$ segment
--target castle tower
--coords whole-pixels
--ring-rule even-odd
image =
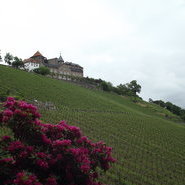
[[[36,61],[41,63],[45,62],[46,59],[47,61],[46,57],[45,57],[38,51],[31,57],[30,58],[35,60],[36,60]]]
[[[64,61],[61,55],[61,51],[60,53],[60,57],[59,55],[58,62],[61,63],[59,62],[64,63]]]

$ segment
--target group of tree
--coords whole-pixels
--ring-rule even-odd
[[[112,86],[114,85],[110,82],[105,81],[101,79],[97,79],[86,77],[70,77],[74,79],[72,80],[78,81],[84,83],[91,84],[97,87],[98,88],[102,89],[103,91],[112,92],[113,92],[119,95],[127,96],[140,97],[136,94],[141,92],[141,85],[138,84],[136,80],[132,80],[130,83],[122,84],[121,84],[117,86]]]
[[[6,53],[5,57],[4,58],[5,63],[6,63],[11,66],[15,68],[24,68],[24,64],[21,58],[18,58],[16,55],[15,57],[9,53]]]
[[[157,100],[153,101],[154,100],[150,99],[149,100],[150,103],[154,103],[164,108],[165,108],[174,114],[180,116],[185,122],[185,109],[183,109],[180,107],[168,101],[169,102],[165,102],[161,100]]]
[[[112,83],[104,81],[102,81],[100,85],[104,91],[107,91],[116,93],[120,95],[130,96],[137,97],[139,96],[136,94],[141,92],[141,85],[138,84],[136,80],[132,80],[130,83],[122,84],[121,84],[117,86],[116,87],[112,85]]]

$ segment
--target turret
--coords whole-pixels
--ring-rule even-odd
[[[58,59],[59,64],[60,63],[64,63],[64,61],[61,55],[61,52],[60,55]]]

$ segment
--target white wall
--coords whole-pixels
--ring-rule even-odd
[[[31,63],[25,63],[25,69],[29,69],[27,70],[31,71],[35,69],[40,67],[41,66],[37,63],[33,63],[29,62]]]

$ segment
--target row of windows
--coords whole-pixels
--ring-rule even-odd
[[[60,72],[57,70],[51,70],[51,72],[58,73],[66,75],[70,75],[71,73],[70,72],[60,71]]]
[[[77,71],[73,72],[59,71],[56,69],[51,69],[51,72],[58,74],[69,75],[79,76],[83,76],[84,75],[80,72],[75,72]]]
[[[32,65],[30,66],[39,67],[39,64],[35,63],[29,63]]]

